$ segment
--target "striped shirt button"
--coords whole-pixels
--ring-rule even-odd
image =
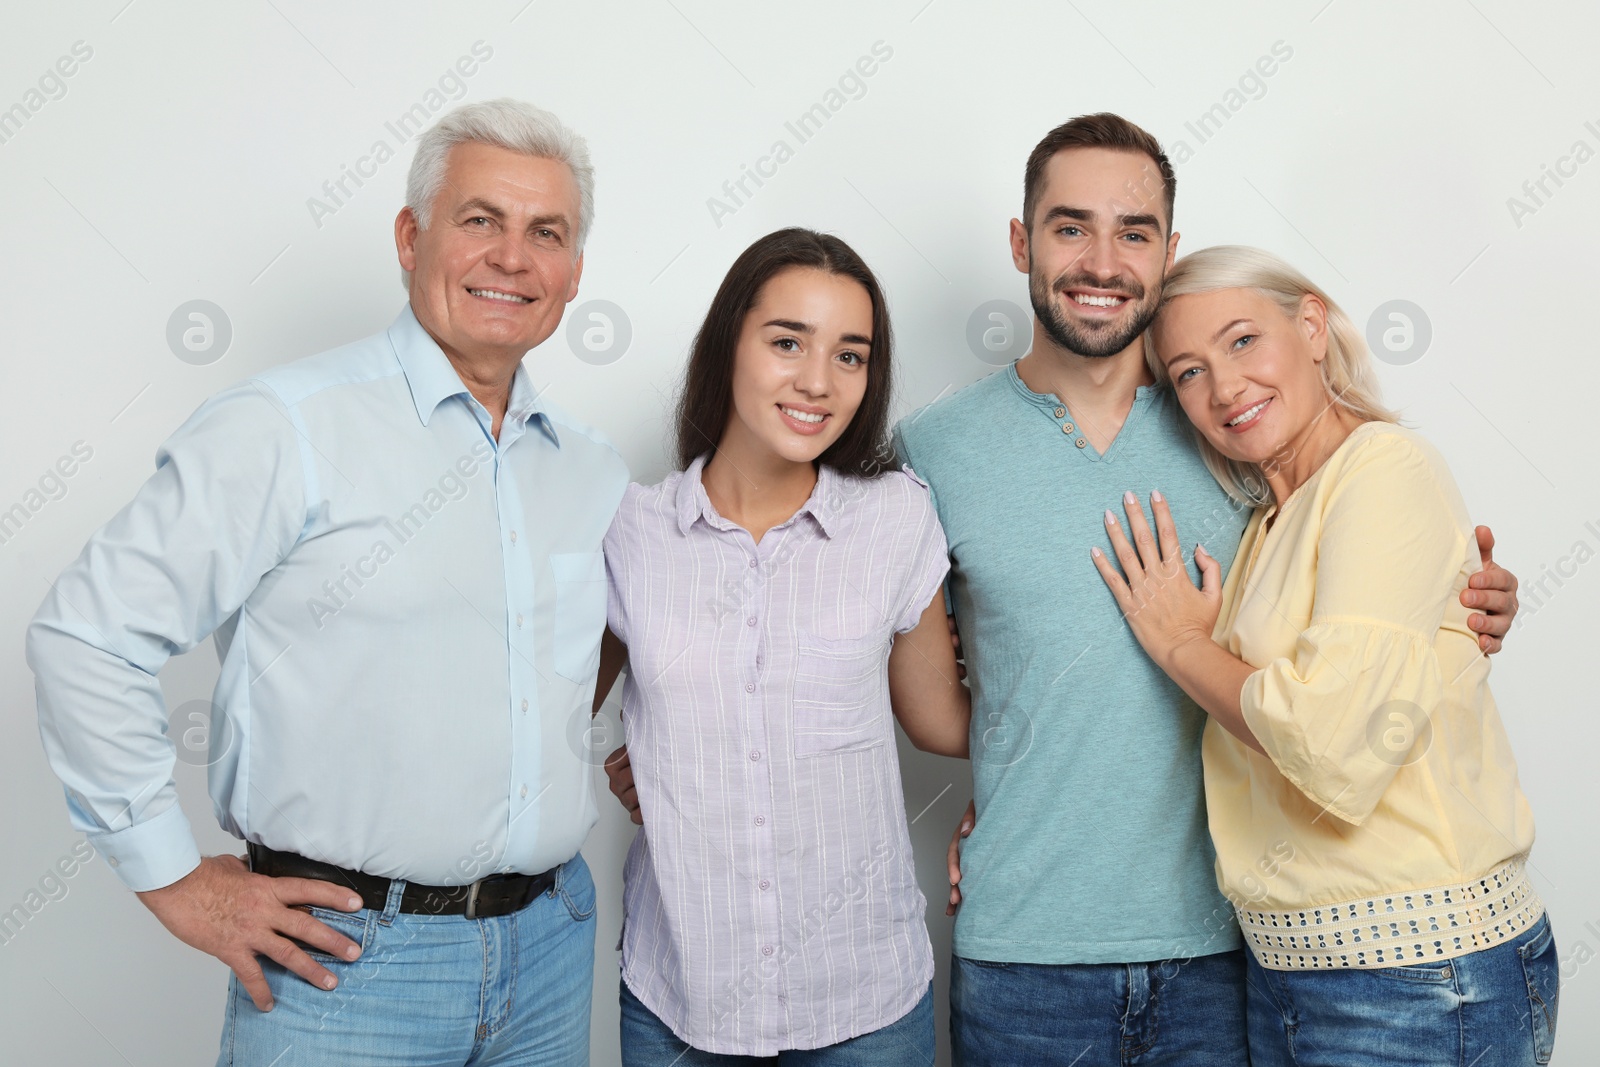
[[[757,815],[754,819],[755,824],[758,826],[762,826],[765,822],[765,818],[761,815]]]
[[[748,683],[744,686],[747,693],[753,693],[755,687],[753,683]]]
[[[768,889],[770,885],[769,879],[761,879],[758,884],[760,889],[764,891]]]
[[[747,625],[752,627],[756,626],[757,622],[756,617],[752,616],[747,619]]]
[[[772,956],[775,950],[772,945],[764,945],[761,950],[762,954],[769,957]]]
[[[759,761],[760,757],[760,752],[753,750],[749,753],[749,757],[751,761]]]

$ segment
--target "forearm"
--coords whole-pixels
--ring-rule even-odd
[[[602,638],[600,658],[597,680],[592,704],[591,715],[596,714],[610,694],[622,669],[627,663],[627,649],[608,627]]]
[[[896,718],[915,747],[923,751],[954,758],[969,758],[970,693],[962,683],[952,680],[949,686],[921,686],[913,695],[902,690],[898,695],[891,683],[891,700]]]
[[[179,805],[172,771],[174,752],[168,729],[166,706],[154,674],[118,655],[103,635],[119,633],[109,618],[98,618],[91,624],[63,599],[63,587],[74,587],[75,575],[64,575],[27,632],[26,657],[35,675],[40,736],[48,763],[66,790],[72,826],[86,835],[124,883],[136,890],[155,889],[185,876],[200,860],[191,828]],[[73,602],[91,603],[74,594]]]
[[[1231,734],[1254,750],[1265,755],[1265,751],[1245,721],[1242,713],[1240,694],[1245,682],[1257,670],[1206,637],[1196,637],[1176,647],[1163,656],[1159,665],[1194,701]]]

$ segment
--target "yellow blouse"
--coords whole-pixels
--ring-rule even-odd
[[[1379,967],[1461,955],[1514,937],[1544,913],[1522,866],[1535,835],[1531,812],[1519,785],[1515,761],[1488,686],[1489,669],[1458,597],[1481,562],[1467,511],[1443,457],[1420,436],[1387,422],[1361,424],[1316,473],[1281,505],[1258,510],[1248,525],[1226,583],[1214,640],[1257,669],[1240,690],[1243,718],[1268,754],[1262,757],[1212,720],[1203,741],[1206,796],[1219,880],[1258,959],[1269,968]]]

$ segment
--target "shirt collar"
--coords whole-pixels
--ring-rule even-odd
[[[773,529],[778,529],[791,524],[804,515],[809,515],[826,537],[832,538],[841,529],[846,489],[840,484],[844,479],[826,464],[818,466],[818,479],[811,495],[792,517]],[[702,472],[710,452],[697,458],[684,472],[677,488],[677,519],[680,532],[686,535],[697,520],[702,519],[717,529],[733,529],[737,526],[719,515],[711,503],[703,485]]]
[[[388,329],[388,335],[408,384],[419,420],[426,427],[438,405],[453,396],[462,396],[470,406],[477,403],[438,344],[419,323],[408,302]],[[524,425],[531,419],[537,418],[545,435],[559,447],[560,443],[553,423],[539,407],[538,398],[525,367],[519,363],[514,374],[504,422]]]

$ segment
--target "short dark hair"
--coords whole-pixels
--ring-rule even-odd
[[[1177,179],[1170,162],[1157,139],[1139,126],[1116,114],[1103,112],[1074,118],[1050,131],[1033,150],[1028,159],[1025,172],[1023,222],[1030,231],[1046,167],[1057,153],[1067,149],[1091,147],[1142,153],[1155,162],[1162,178],[1167,220],[1167,232],[1171,232]]]
[[[838,439],[818,457],[818,462],[848,474],[875,475],[894,460],[887,438],[889,405],[892,388],[892,333],[885,299],[875,275],[852,248],[836,236],[801,228],[785,228],[759,238],[737,258],[720,285],[694,341],[677,406],[676,446],[679,469],[686,469],[702,454],[714,452],[730,416],[735,355],[745,318],[768,280],[791,266],[811,268],[853,279],[867,291],[872,304],[872,330],[865,394],[851,422]]]

